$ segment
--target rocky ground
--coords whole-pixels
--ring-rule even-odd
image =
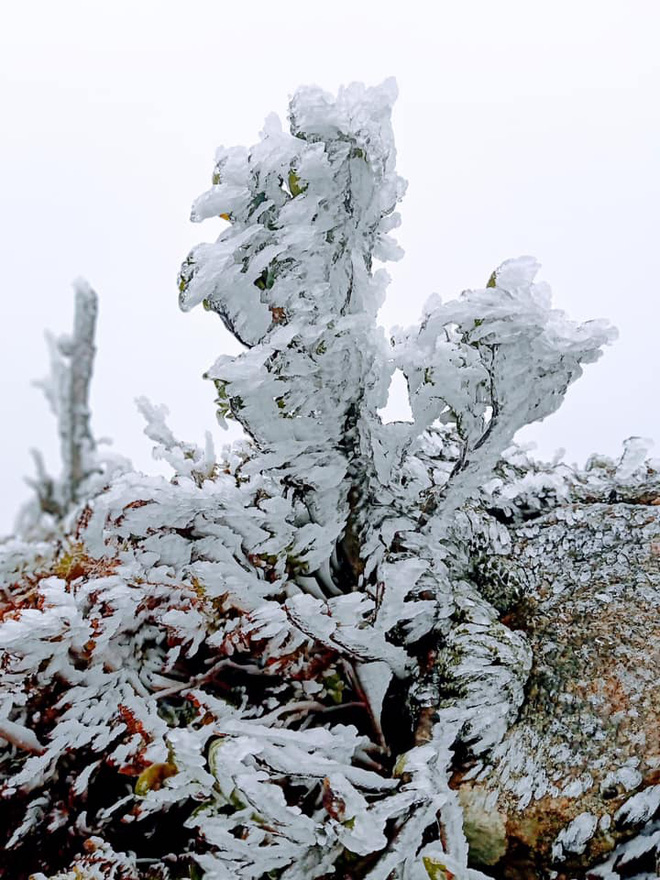
[[[517,603],[503,614],[502,621],[530,639],[534,660],[519,718],[487,760],[462,769],[454,781],[464,808],[472,861],[493,876],[514,880],[542,878],[657,876],[654,848],[660,833],[651,822],[660,804],[660,511],[655,498],[643,498],[641,503],[597,501],[565,504],[511,531],[514,543],[505,565],[523,587]],[[635,845],[616,849],[636,835]]]

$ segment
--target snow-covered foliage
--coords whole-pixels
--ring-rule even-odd
[[[85,281],[77,280],[75,287],[75,314],[73,335],[56,338],[49,334],[47,338],[50,352],[51,372],[49,379],[39,383],[57,420],[63,469],[60,480],[53,479],[46,473],[42,457],[38,451],[33,451],[38,477],[30,483],[35,491],[37,512],[61,518],[74,503],[82,500],[84,482],[94,471],[94,451],[95,445],[90,426],[89,392],[94,356],[94,338],[97,313],[97,296]],[[25,515],[26,520],[32,511],[28,510]]]
[[[506,519],[564,493],[597,490],[597,463],[584,475],[556,476],[511,449],[517,429],[554,411],[585,363],[595,361],[613,333],[603,322],[574,323],[553,308],[533,258],[503,262],[482,290],[466,291],[456,301],[429,300],[421,325],[385,336],[376,321],[389,277],[374,264],[401,256],[392,235],[405,185],[396,173],[390,114],[396,88],[391,80],[376,89],[354,84],[333,97],[315,88],[300,89],[291,100],[289,131],[272,115],[254,148],[219,149],[212,187],[194,203],[192,220],[221,216],[228,224],[216,243],[197,246],[184,262],[179,281],[181,307],[213,310],[245,347],[238,357],[221,356],[207,373],[217,389],[218,418],[240,422],[247,438],[216,456],[210,434],[203,448],[176,439],[165,422],[166,409],[139,400],[156,456],[172,465],[173,478],[146,476],[96,454],[86,411],[96,300],[81,284],[73,340],[54,343],[53,382],[47,386],[62,438],[64,473],[59,483],[39,475],[36,504],[19,521],[16,537],[0,544],[0,675],[1,800],[8,878],[276,878],[367,877],[373,880],[484,877],[469,865],[460,805],[450,784],[455,750],[482,755],[499,743],[523,700],[532,657],[525,636],[502,623],[496,597],[482,595],[469,572],[477,543],[496,555],[508,542]],[[406,376],[413,421],[384,424],[379,416],[396,369]]]
[[[18,514],[16,529],[23,537],[53,539],[69,526],[67,516],[106,485],[117,474],[129,468],[129,462],[120,456],[101,453],[91,430],[89,396],[95,352],[94,339],[98,308],[97,295],[83,278],[74,282],[75,298],[73,334],[57,337],[46,334],[51,364],[50,377],[36,383],[43,391],[57,422],[63,471],[58,479],[47,474],[41,452],[32,450],[37,473],[35,478],[26,480],[34,490],[34,497]]]

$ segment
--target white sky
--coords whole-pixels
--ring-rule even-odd
[[[188,224],[189,204],[209,184],[215,146],[254,142],[267,112],[285,114],[288,95],[301,83],[316,83],[330,90],[356,79],[372,84],[394,74],[401,90],[394,118],[401,172],[409,181],[399,238],[407,257],[389,267],[393,280],[382,323],[413,323],[430,292],[452,297],[465,288],[483,286],[495,266],[508,257],[529,253],[539,258],[558,305],[576,318],[607,317],[620,329],[620,338],[574,387],[560,413],[525,432],[545,457],[565,446],[568,460],[582,462],[594,449],[617,456],[622,439],[632,434],[660,438],[658,371],[660,148],[660,4],[655,0],[486,0],[282,2],[220,2],[24,0],[0,4],[0,231],[3,297],[0,343],[2,430],[0,533],[10,530],[17,506],[28,494],[21,478],[32,470],[28,447],[41,447],[53,469],[59,469],[54,422],[32,381],[48,372],[43,330],[68,331],[72,314],[71,279],[84,274],[102,296],[93,398],[94,427],[142,469],[156,469],[132,399],[141,393],[170,407],[176,433],[197,440],[211,427],[220,446],[226,438],[215,424],[212,385],[199,377],[219,353],[237,350],[215,316],[202,312],[178,313],[176,282],[177,268],[193,243],[214,238],[219,229]]]

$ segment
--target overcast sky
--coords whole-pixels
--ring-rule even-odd
[[[28,447],[39,446],[57,471],[55,425],[40,394],[30,383],[48,372],[43,330],[68,331],[72,319],[71,279],[85,275],[101,295],[97,365],[93,393],[94,427],[140,468],[156,470],[133,400],[140,393],[169,406],[176,433],[197,440],[211,427],[220,446],[226,438],[214,422],[213,387],[200,376],[219,353],[238,350],[214,315],[178,312],[176,274],[191,245],[217,236],[219,228],[188,223],[190,202],[210,184],[215,146],[254,143],[267,112],[286,113],[287,98],[299,84],[315,83],[329,90],[357,79],[372,84],[394,74],[401,90],[394,117],[400,172],[409,182],[399,239],[407,255],[389,268],[394,282],[381,314],[384,325],[413,323],[431,292],[450,298],[465,288],[483,286],[495,266],[508,257],[531,253],[540,260],[557,304],[575,318],[607,317],[619,328],[620,338],[571,390],[561,411],[523,434],[545,458],[563,446],[568,460],[582,463],[592,450],[618,456],[622,439],[633,434],[655,438],[660,456],[659,334],[660,232],[660,4],[655,0],[503,0],[408,2],[216,2],[24,0],[0,5],[0,228],[3,298],[0,344],[2,431],[0,533],[8,531],[27,490],[21,478],[32,471]]]

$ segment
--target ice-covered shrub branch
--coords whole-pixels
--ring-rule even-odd
[[[313,88],[298,92],[291,104],[291,132],[284,132],[277,117],[269,117],[260,143],[250,150],[219,150],[213,188],[194,203],[193,220],[221,214],[231,224],[215,244],[198,246],[183,266],[180,283],[182,308],[187,309],[203,301],[249,349],[237,358],[221,357],[207,374],[217,383],[219,411],[240,421],[261,454],[252,467],[273,470],[281,483],[302,499],[309,522],[305,534],[305,565],[312,572],[327,561],[341,536],[347,571],[354,581],[359,561],[351,544],[357,525],[357,511],[374,488],[367,432],[386,396],[392,369],[382,332],[377,332],[375,320],[387,280],[384,271],[372,272],[373,258],[385,259],[399,252],[387,233],[398,221],[394,208],[403,191],[403,181],[396,175],[389,113],[394,87],[390,82],[378,90],[343,91],[335,102]]]
[[[51,370],[49,378],[39,383],[43,390],[57,421],[62,463],[62,475],[57,481],[46,474],[41,455],[35,451],[34,455],[37,468],[37,479],[32,482],[43,511],[56,517],[62,517],[74,503],[83,500],[81,491],[86,479],[93,472],[95,443],[90,424],[89,392],[95,354],[94,339],[97,314],[97,295],[87,283],[80,278],[75,284],[75,305],[73,334],[56,337],[49,334],[47,338],[50,352]]]
[[[397,361],[407,379],[414,422],[411,432],[416,436],[437,422],[454,425],[459,445],[458,457],[445,486],[433,493],[426,504],[427,510],[442,508],[441,515],[449,516],[474,493],[522,427],[547,416],[560,406],[568,385],[582,374],[582,365],[599,358],[602,346],[613,339],[615,331],[602,320],[576,324],[551,307],[549,286],[533,282],[540,267],[532,257],[507,261],[494,272],[485,289],[464,292],[459,300],[443,304],[430,299],[421,327],[398,335]]]

